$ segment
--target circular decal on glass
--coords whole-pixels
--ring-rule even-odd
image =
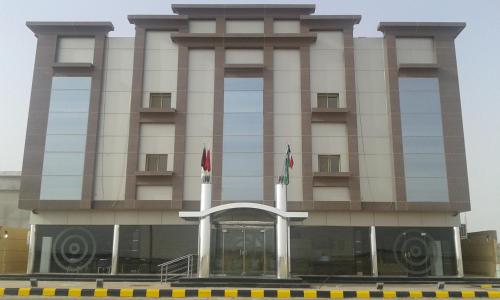
[[[429,234],[416,230],[408,230],[399,235],[396,239],[394,244],[393,251],[396,260],[399,265],[410,274],[417,275],[423,275],[429,273],[433,265],[433,248],[432,250],[433,240]]]
[[[74,227],[63,230],[55,237],[52,254],[57,265],[68,272],[76,272],[80,271],[89,265],[94,259],[96,252],[96,245],[95,238],[89,230],[81,227]]]

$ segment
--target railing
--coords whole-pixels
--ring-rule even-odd
[[[198,255],[192,254],[188,254],[183,256],[182,256],[166,262],[158,265],[160,268],[160,272],[161,276],[160,278],[161,282],[166,282],[173,279],[187,277],[191,277],[195,271],[196,257]]]

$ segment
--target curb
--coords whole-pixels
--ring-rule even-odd
[[[378,291],[360,290],[356,291],[340,290],[306,290],[284,289],[171,289],[133,289],[129,288],[115,289],[98,288],[96,289],[72,288],[0,288],[0,296],[41,296],[86,297],[123,297],[172,298],[203,298],[216,297],[233,298],[237,297],[248,298],[278,298],[282,299],[291,298],[305,298],[309,299],[324,298],[421,298],[500,298],[500,291],[474,291],[470,290],[456,291],[424,291],[420,290],[402,291]]]

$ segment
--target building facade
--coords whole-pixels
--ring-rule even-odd
[[[361,21],[361,15],[314,15],[315,5],[172,5],[173,15],[128,15],[128,19],[135,27],[135,37],[108,37],[114,26],[108,22],[27,22],[38,39],[20,193],[19,208],[32,210],[29,272],[134,273],[157,273],[159,264],[190,253],[199,254],[199,276],[242,275],[280,277],[300,275],[407,276],[463,276],[459,232],[459,213],[470,209],[466,163],[454,40],[464,27],[465,23],[379,23],[383,38],[353,37],[353,27]],[[287,187],[276,183],[282,173],[288,144],[295,162]],[[211,151],[211,176],[204,184],[200,176],[200,160],[203,147]]]

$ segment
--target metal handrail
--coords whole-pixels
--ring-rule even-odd
[[[194,254],[188,254],[183,256],[182,256],[158,265],[160,268],[160,282],[166,282],[174,278],[188,277],[192,277],[194,268],[195,259],[196,255]]]

